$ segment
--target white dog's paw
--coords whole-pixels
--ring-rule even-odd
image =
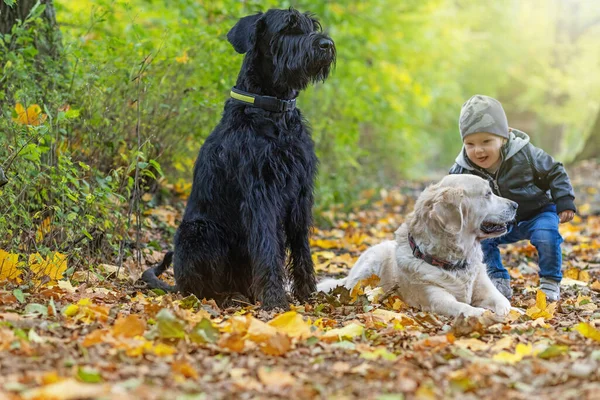
[[[497,299],[493,308],[494,312],[498,315],[500,316],[504,316],[508,315],[511,309],[511,305],[509,300],[502,296],[502,298]]]
[[[466,307],[462,310],[461,310],[460,314],[464,315],[466,317],[477,316],[481,316],[486,310],[485,308],[477,307],[473,307],[469,306],[468,308]]]

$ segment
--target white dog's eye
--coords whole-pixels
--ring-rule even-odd
[[[492,192],[490,191],[486,193],[485,197],[487,198],[491,198],[492,194]]]

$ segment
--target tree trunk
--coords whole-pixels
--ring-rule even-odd
[[[575,157],[574,162],[598,158],[600,158],[600,109],[596,115],[595,121],[580,153]]]
[[[51,56],[56,59],[61,54],[61,36],[56,21],[56,15],[53,3],[53,0],[16,0],[16,3],[12,7],[7,5],[4,0],[0,0],[0,34],[9,34],[18,20],[24,21],[38,2],[45,7],[44,12],[40,15],[47,23],[47,28],[44,32],[40,32],[36,41],[36,49],[42,54]]]

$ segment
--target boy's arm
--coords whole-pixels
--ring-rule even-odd
[[[541,188],[550,191],[557,208],[557,213],[567,210],[571,210],[576,211],[574,200],[574,192],[570,180],[562,163],[556,161],[548,154],[544,151],[530,144],[530,148],[532,157],[532,161],[536,174],[536,183]]]
[[[451,168],[449,171],[449,174],[460,174],[464,173],[464,168],[459,165],[456,162]]]

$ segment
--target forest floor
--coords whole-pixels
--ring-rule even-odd
[[[527,242],[506,246],[502,251],[514,288],[513,306],[526,310],[525,314],[513,312],[503,321],[490,314],[477,318],[448,318],[410,308],[394,295],[385,298],[374,280],[337,297],[318,294],[308,303],[292,305],[292,311],[278,314],[264,311],[250,305],[221,309],[213,302],[175,294],[161,295],[134,285],[141,269],[160,260],[165,252],[145,248],[142,255],[145,264],[137,268],[131,259],[117,276],[115,266],[105,265],[103,274],[77,270],[69,280],[40,284],[36,290],[22,291],[10,282],[0,292],[0,399],[71,399],[82,398],[147,399],[243,399],[260,398],[303,399],[313,398],[416,399],[453,398],[513,398],[600,399],[600,167],[589,162],[569,169],[577,195],[579,213],[573,221],[562,226],[565,279],[562,283],[562,299],[556,303],[546,303],[536,290],[538,282],[535,249]],[[318,218],[332,222],[329,228],[316,228],[310,242],[318,278],[345,273],[367,247],[390,238],[408,213],[425,183],[403,182],[396,189],[364,193],[361,205],[348,214],[332,208]],[[182,205],[156,207],[145,214],[143,243],[158,242],[166,249],[171,245],[160,237],[165,228],[176,226]]]

